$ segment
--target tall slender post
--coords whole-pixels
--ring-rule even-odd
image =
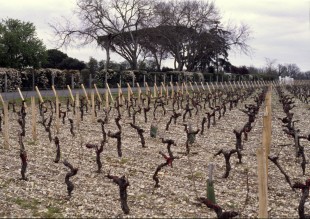
[[[60,111],[59,106],[59,100],[57,95],[56,97],[56,116],[55,120],[56,124],[56,131],[58,135],[59,133],[60,126],[59,113],[59,109]]]
[[[85,88],[83,84],[81,84],[84,94],[88,104],[90,104],[90,102]]]
[[[32,133],[33,141],[37,141],[37,130],[36,123],[37,125],[36,120],[36,110],[35,101],[35,97],[32,96],[31,99],[31,107],[32,115],[31,113],[32,117]]]
[[[91,93],[91,108],[92,106],[91,111],[91,119],[92,123],[95,123],[95,96],[93,90]]]
[[[76,117],[75,121],[76,120],[77,127],[79,130],[80,124],[80,111],[79,107],[80,107],[79,97],[79,93],[77,91],[75,101],[76,101],[75,104],[75,113]]]
[[[74,98],[72,92],[72,90],[71,90],[69,85],[67,85],[67,86],[69,93],[70,96],[73,104],[74,101]]]
[[[4,144],[3,144],[5,149],[9,149],[9,128],[10,130],[9,123],[9,117],[8,104],[4,102],[1,104],[3,104],[4,116]]]

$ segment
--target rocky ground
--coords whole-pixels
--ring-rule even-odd
[[[74,138],[70,133],[70,125],[68,121],[61,125],[60,132],[56,133],[54,123],[52,136],[59,138],[61,150],[61,160],[58,164],[53,162],[56,155],[56,148],[54,142],[50,142],[42,125],[38,124],[38,140],[33,142],[31,132],[31,117],[29,112],[27,116],[26,135],[24,142],[28,157],[27,177],[29,181],[20,180],[21,162],[19,156],[18,132],[20,128],[17,122],[17,115],[10,110],[10,150],[0,148],[0,217],[130,217],[135,218],[156,217],[160,218],[181,217],[215,218],[216,214],[204,205],[199,204],[197,197],[206,197],[206,180],[208,176],[208,164],[215,163],[214,184],[217,204],[226,210],[233,210],[239,212],[239,217],[258,217],[258,193],[256,149],[262,145],[262,126],[263,106],[262,106],[248,140],[244,142],[243,163],[237,165],[237,156],[233,155],[231,159],[232,169],[228,178],[222,179],[225,168],[224,156],[212,156],[222,148],[233,149],[236,141],[233,129],[244,125],[249,117],[238,109],[243,109],[245,103],[254,103],[253,95],[228,113],[202,134],[197,134],[195,143],[191,147],[191,152],[189,156],[184,155],[186,138],[182,118],[178,118],[177,124],[171,124],[169,131],[165,131],[165,126],[172,112],[163,117],[159,110],[157,123],[159,128],[157,138],[151,138],[149,134],[153,116],[152,111],[148,112],[150,122],[144,123],[143,114],[137,114],[137,124],[145,130],[146,148],[142,148],[137,132],[128,123],[132,121],[124,110],[121,122],[123,130],[122,139],[123,158],[118,157],[116,147],[116,140],[109,138],[100,157],[103,163],[102,173],[97,173],[96,157],[94,149],[85,148],[86,143],[100,144],[102,137],[100,124],[96,122],[92,123],[90,111],[85,116]],[[272,137],[271,154],[279,155],[279,161],[283,168],[290,177],[292,182],[303,182],[310,177],[309,168],[307,168],[305,177],[302,173],[299,159],[295,158],[293,139],[288,137],[282,130],[282,124],[278,117],[285,117],[275,89],[272,93]],[[268,211],[270,217],[298,217],[298,206],[301,195],[300,191],[293,191],[286,182],[284,177],[273,163],[269,163],[268,192]],[[166,166],[159,173],[159,188],[154,189],[154,182],[152,178],[157,166],[165,161],[158,151],[167,152],[166,145],[161,142],[160,137],[174,139],[177,145],[172,147],[173,154],[180,157],[173,162],[173,167]],[[119,190],[118,186],[105,176],[110,171],[111,175],[120,176],[125,175],[131,185],[127,188],[130,213],[125,215],[120,206]],[[302,134],[309,134],[310,122],[308,118],[310,113],[306,105],[296,100],[297,107],[293,109],[295,119],[301,120],[297,125]],[[62,162],[66,158],[73,166],[79,168],[77,175],[71,178],[75,186],[72,197],[68,198],[65,177],[68,170]],[[195,130],[201,121],[201,115],[193,116],[186,121],[191,122]],[[117,128],[113,119],[106,126],[106,130],[116,132]],[[302,139],[301,144],[305,146],[305,152],[309,157],[310,149],[310,142]],[[310,203],[306,202],[306,212],[310,212]],[[103,112],[98,112],[98,118],[103,118]],[[0,133],[0,142],[3,143],[3,134]],[[68,118],[73,118],[71,111]],[[37,121],[41,120],[38,115]]]

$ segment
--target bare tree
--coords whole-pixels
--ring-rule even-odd
[[[169,27],[169,31],[167,31],[167,28],[163,28],[162,36],[164,37],[164,41],[170,53],[175,59],[175,69],[182,70],[185,63],[185,57],[190,54],[189,50],[191,42],[195,35],[199,34],[208,29],[210,25],[219,20],[219,14],[213,3],[214,2],[193,0],[193,1],[188,0],[182,1],[171,0],[169,1],[163,1],[159,2],[154,6],[154,10],[155,20],[158,24],[158,26],[162,26]]]
[[[137,36],[133,32],[144,26],[149,18],[151,10],[150,4],[144,0],[110,0],[106,1],[102,0],[90,0],[86,1],[82,0],[77,0],[75,14],[79,19],[79,24],[75,24],[70,21],[70,18],[66,18],[54,24],[50,24],[55,34],[58,38],[58,47],[66,46],[73,43],[78,43],[82,46],[96,41],[99,46],[106,50],[106,60],[105,71],[109,67],[110,55],[110,50],[114,51],[120,55],[128,61],[133,69],[137,69],[137,60],[140,53],[140,47],[137,40]]]

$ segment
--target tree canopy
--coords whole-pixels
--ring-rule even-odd
[[[86,67],[86,64],[84,62],[74,58],[70,57],[66,54],[56,49],[51,49],[47,50],[47,59],[46,61],[42,66],[42,67],[49,68],[68,69],[75,70],[81,70]]]
[[[5,19],[0,22],[0,67],[23,68],[29,66],[35,68],[39,68],[46,59],[46,49],[42,41],[37,37],[36,32],[36,28],[32,23],[28,22],[24,22],[17,19],[12,19],[8,18],[10,19]]]
[[[228,60],[228,51],[234,48],[240,49],[243,52],[247,53],[249,49],[247,42],[250,32],[248,26],[242,24],[239,26],[229,26],[225,27],[221,24],[219,12],[212,1],[188,0],[177,1],[179,0],[158,1],[152,2],[144,0],[88,0],[90,1],[77,0],[77,7],[76,14],[80,20],[80,24],[74,24],[68,19],[51,25],[59,39],[60,46],[67,45],[77,40],[82,40],[82,45],[95,42],[106,51],[107,58],[105,68],[109,67],[110,51],[117,53],[127,61],[134,70],[139,68],[139,60],[143,62],[146,58],[155,62],[157,69],[160,69],[161,61],[169,57],[173,57],[175,61],[175,69],[182,70],[184,66],[189,71],[204,70],[211,65],[218,66],[219,58]]]

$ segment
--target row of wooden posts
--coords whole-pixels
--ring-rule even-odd
[[[271,119],[272,121],[271,112],[271,100],[272,86],[279,85],[275,81],[268,84],[265,82],[252,82],[249,81],[232,84],[229,82],[229,87],[233,90],[237,88],[258,87],[270,85],[266,94],[263,121],[262,144],[257,150],[258,174],[259,207],[259,211],[258,218],[268,218],[268,157],[270,153],[271,137]],[[4,148],[9,149],[9,126],[8,107],[0,93],[0,99],[3,105],[4,113],[4,127],[3,131],[4,141]],[[31,97],[32,125],[32,132],[33,140],[37,141],[36,116],[36,112],[35,97]],[[92,110],[91,116],[92,122],[95,122],[95,94],[93,90],[91,93],[91,100],[89,101],[88,95],[83,84],[82,85],[83,92],[89,105],[91,101]],[[60,125],[59,116],[59,97],[53,85],[52,89],[56,98],[56,113],[55,124],[56,132],[59,132]],[[169,88],[162,83],[159,94],[159,90],[155,83],[153,96],[156,97],[157,94],[162,95],[162,88],[168,97]],[[71,99],[75,104],[76,109],[79,108],[79,93],[76,92],[75,99],[69,85],[68,88]],[[106,107],[109,107],[109,95],[113,103],[114,99],[108,84],[107,85],[107,89],[105,93],[105,97]],[[189,94],[186,83],[184,83],[180,86],[176,82],[177,92],[183,93],[185,89],[186,94]],[[79,110],[76,110],[75,120],[77,127],[79,127],[80,119]],[[118,98],[121,98],[120,101],[124,100],[122,89],[118,83]],[[99,102],[103,103],[101,96],[95,84],[94,86]],[[133,92],[129,84],[127,82],[128,90],[128,101],[133,94]],[[43,104],[43,98],[41,95],[40,91],[36,86],[36,90],[39,97],[39,101]],[[171,91],[171,98],[174,94],[174,86],[170,81]],[[142,92],[138,84],[137,83],[138,91],[138,102]],[[211,91],[211,86],[214,91],[215,89],[213,83],[210,87],[207,83],[206,85],[210,93]],[[146,82],[146,92],[151,92],[151,90]],[[18,87],[18,91],[23,101],[24,99],[22,93]],[[298,81],[294,84],[301,84],[306,82]],[[190,82],[190,86],[193,92],[195,90]],[[198,92],[200,90],[197,83],[195,83]],[[201,88],[205,90],[203,83],[201,83]],[[222,86],[224,89],[224,84],[217,84],[217,86]]]
[[[243,88],[267,86],[269,84],[276,86],[279,82],[253,81],[239,81],[231,83],[230,81],[226,83],[221,82],[213,84],[213,83],[208,84],[208,83],[205,84],[207,88],[210,93],[216,90],[216,88],[230,89],[233,91],[238,88]],[[8,105],[3,99],[0,93],[0,100],[2,103],[4,111],[4,127],[3,131],[4,141],[4,148],[9,148],[9,128]],[[146,90],[145,92],[151,95],[151,97],[163,96],[163,92],[165,92],[166,97],[169,97],[169,86],[161,82],[160,88],[155,84],[153,88],[153,96],[150,88],[147,83],[145,83]],[[36,117],[36,108],[35,97],[31,97],[32,125],[32,132],[33,140],[36,141],[37,140]],[[89,105],[91,101],[92,110],[91,111],[91,121],[95,123],[95,110],[94,106],[95,96],[94,91],[91,92],[91,96],[90,101],[87,92],[83,84],[81,86],[86,99]],[[56,110],[55,127],[58,134],[60,126],[59,115],[59,98],[56,90],[54,86],[52,86],[53,93],[56,99]],[[107,88],[105,92],[105,106],[106,108],[110,107],[110,103],[114,103],[114,99],[109,86],[107,83]],[[183,82],[180,86],[176,81],[176,91],[179,93],[184,94],[184,92],[189,96],[189,90],[187,84]],[[75,98],[69,85],[67,86],[71,100],[76,103],[75,105],[76,109],[80,108],[79,107],[79,93],[76,93]],[[118,89],[118,97],[121,104],[125,99],[124,98],[122,88],[117,83]],[[129,83],[127,83],[128,100],[129,102],[134,94]],[[142,90],[137,82],[138,93],[137,98],[138,104],[142,104],[140,98],[141,98]],[[200,86],[195,82],[196,91],[200,92],[200,88],[204,91],[206,90],[204,85],[202,81]],[[94,84],[94,88],[97,96],[100,103],[103,103],[101,96],[97,88],[96,84]],[[40,91],[37,86],[35,88],[39,98],[40,103],[43,103],[44,101]],[[172,82],[170,82],[171,98],[175,97],[174,96],[175,90],[174,86]],[[80,121],[79,110],[76,111],[76,123],[78,128]],[[24,97],[19,87],[17,89],[22,100],[24,101]],[[192,91],[195,91],[193,84],[189,81],[189,85]],[[294,84],[300,84],[307,82],[299,81]],[[266,113],[271,115],[271,110]],[[26,102],[24,107],[27,107]]]
[[[236,90],[234,89],[240,88],[257,87],[266,86],[268,82],[262,81],[239,81],[231,83],[230,81],[225,84],[221,82],[213,84],[213,83],[208,84],[208,83],[205,84],[209,92],[215,91],[217,87],[218,88]],[[163,92],[165,92],[166,97],[169,97],[169,91],[171,91],[171,98],[173,98],[175,90],[174,86],[172,82],[170,82],[170,88],[162,82],[159,89],[156,83],[153,88],[154,90],[152,95],[151,90],[147,83],[145,83],[146,93],[151,95],[151,97],[163,96]],[[8,104],[5,102],[0,93],[0,100],[2,104],[4,111],[4,125],[3,129],[4,143],[4,148],[9,148],[9,121]],[[31,97],[32,125],[32,136],[34,141],[38,140],[37,139],[36,116],[36,108],[35,97]],[[86,99],[89,105],[91,101],[92,110],[91,111],[91,121],[95,123],[95,95],[94,91],[91,91],[91,96],[90,101],[87,92],[83,84],[81,86]],[[56,101],[56,110],[55,125],[56,131],[58,134],[60,128],[59,113],[59,97],[56,90],[53,85],[52,88]],[[107,88],[105,91],[105,106],[106,108],[110,107],[110,103],[114,104],[114,99],[109,86],[107,83]],[[176,92],[189,95],[189,90],[187,84],[183,82],[180,86],[177,81],[175,84],[176,88]],[[71,88],[68,84],[67,86],[72,103],[75,102],[76,109],[80,108],[79,107],[79,93],[76,93],[74,98]],[[121,86],[117,83],[118,89],[118,94],[119,102],[122,104],[125,100]],[[128,100],[129,102],[134,94],[128,82],[127,84]],[[202,81],[199,87],[196,81],[195,83],[196,91],[200,92],[201,88],[204,92],[206,89]],[[137,82],[138,96],[137,94],[138,104],[142,104],[140,99],[142,90]],[[40,103],[43,103],[44,101],[40,91],[37,86],[35,87]],[[103,103],[101,96],[97,88],[96,84],[94,84],[94,88],[97,96],[100,103]],[[76,110],[76,118],[75,118],[77,127],[79,127],[80,119],[79,111],[80,110]],[[17,88],[20,97],[23,101],[25,100],[20,88]],[[189,84],[191,91],[195,91],[193,84],[190,81]],[[27,107],[26,102],[24,107]]]

